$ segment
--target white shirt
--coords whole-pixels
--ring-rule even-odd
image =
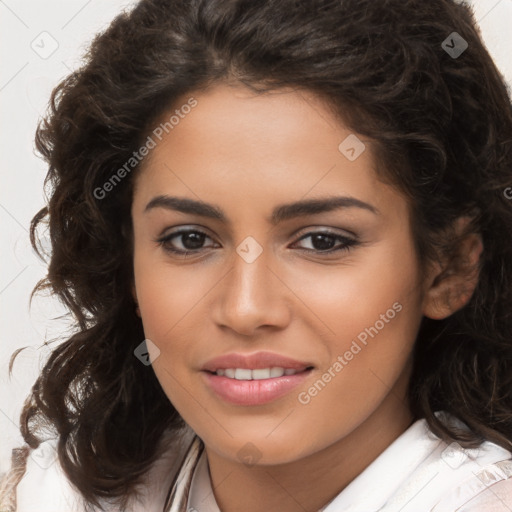
[[[512,512],[512,454],[494,443],[484,442],[478,449],[464,450],[456,443],[448,444],[433,435],[428,428],[425,420],[418,420],[412,425],[383,452],[335,498],[318,512]],[[192,480],[188,502],[188,510],[203,512],[220,512],[212,492],[206,455],[203,450]]]
[[[432,434],[427,427],[426,420],[416,421],[329,503],[320,512],[512,512],[512,453],[487,440],[474,450],[463,450],[455,443],[449,445]],[[162,512],[166,497],[182,457],[175,454],[178,441],[185,459],[177,476],[173,502],[166,510],[170,512],[220,512],[212,490],[206,453],[200,440],[190,430],[172,444],[173,448],[164,453],[148,474],[146,494],[143,502],[134,502],[129,512]],[[84,508],[79,494],[67,480],[56,458],[56,440],[44,442],[27,457],[26,472],[15,490],[18,512],[83,512]],[[12,510],[3,505],[7,502],[0,492],[0,510]],[[115,508],[105,507],[114,512]]]

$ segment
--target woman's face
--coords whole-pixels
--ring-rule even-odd
[[[411,352],[422,315],[422,295],[418,264],[413,245],[408,204],[401,193],[378,180],[371,143],[338,123],[313,93],[281,91],[257,96],[242,86],[217,85],[208,91],[189,95],[161,118],[166,127],[156,126],[148,141],[149,153],[137,178],[133,206],[135,291],[146,336],[160,351],[152,350],[154,371],[169,400],[208,447],[225,458],[242,460],[246,455],[267,464],[290,462],[323,450],[353,433],[371,418],[380,418],[380,428],[397,421],[397,405],[408,412],[405,399]]]

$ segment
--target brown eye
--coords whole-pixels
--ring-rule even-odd
[[[311,239],[310,244],[311,248],[301,248],[309,252],[326,253],[331,253],[344,250],[348,250],[353,246],[357,245],[357,241],[351,238],[341,235],[327,232],[318,231],[320,232],[312,232],[308,233],[299,239],[298,242],[302,240]]]
[[[204,248],[205,239],[210,239],[210,237],[203,232],[196,230],[187,229],[174,232],[164,236],[156,240],[163,248],[165,251],[177,254],[187,254],[193,252],[199,251]]]

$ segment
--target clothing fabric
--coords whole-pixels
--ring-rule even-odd
[[[429,429],[424,419],[415,422],[330,502],[318,512],[512,512],[512,453],[487,440],[475,449],[463,449],[456,443],[448,444],[436,437]],[[206,451],[203,442],[189,429],[179,436],[170,434],[162,440],[163,454],[147,475],[147,491],[141,501],[134,502],[127,512],[220,512],[212,488]],[[56,458],[56,439],[42,444],[35,451],[25,447],[14,450],[11,470],[5,475],[0,484],[0,512],[84,512],[83,503],[79,494],[67,480]],[[439,413],[448,422],[454,422],[461,428],[468,428],[453,417]],[[105,505],[105,509],[113,512],[117,509]]]
[[[447,444],[432,434],[425,420],[418,420],[412,425],[383,452],[333,500],[318,512],[512,512],[512,453],[493,443],[486,441],[477,448],[464,450],[456,443]],[[215,500],[208,471],[207,457],[204,451],[198,456],[201,444],[198,440],[190,449],[190,460],[195,461],[193,474],[189,472],[190,489],[187,501],[181,497],[168,512],[221,512]],[[459,428],[468,428],[462,423],[445,415],[445,421],[455,422]],[[180,476],[182,482],[188,481],[184,470]],[[182,490],[187,488],[183,483]]]
[[[10,472],[0,477],[0,512],[84,512],[85,508],[82,496],[67,478],[58,460],[57,453],[58,438],[42,442],[36,450],[27,447],[13,449]],[[124,512],[162,512],[168,492],[178,472],[182,466],[182,462],[195,435],[191,429],[187,428],[179,432],[166,432],[162,437],[160,444],[161,456],[145,475],[140,499],[133,499]],[[119,508],[106,502],[102,502],[103,508],[109,512],[120,512]]]

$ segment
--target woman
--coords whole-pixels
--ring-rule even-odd
[[[503,511],[512,510],[512,316],[512,206],[506,193],[512,185],[512,108],[504,81],[483,45],[468,6],[447,0],[357,0],[297,2],[289,0],[143,0],[94,39],[84,66],[61,83],[52,94],[52,112],[37,130],[37,147],[49,164],[50,201],[32,220],[32,244],[36,246],[36,227],[48,216],[53,249],[46,283],[76,316],[77,332],[53,350],[23,410],[21,423],[26,445],[13,452],[13,465],[3,484],[4,508],[24,512],[32,510],[278,511]]]

